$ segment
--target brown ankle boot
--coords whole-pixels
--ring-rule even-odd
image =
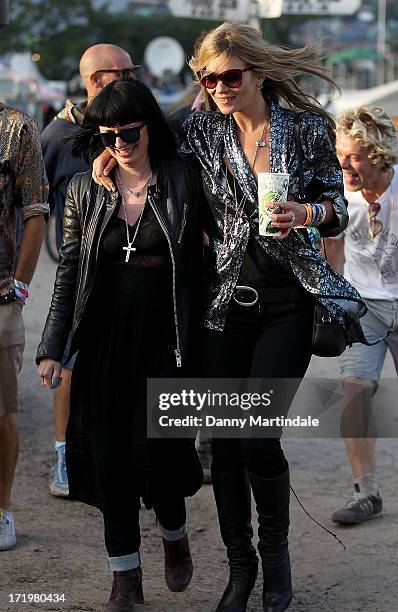
[[[188,536],[185,533],[184,537],[176,541],[168,541],[162,538],[165,556],[165,581],[170,591],[175,592],[181,592],[186,590],[191,580],[193,572],[193,566],[190,552]]]
[[[144,603],[144,599],[142,585],[142,571],[140,567],[126,571],[113,571],[113,583],[111,595],[108,603],[106,607],[106,612],[134,612],[134,603]]]

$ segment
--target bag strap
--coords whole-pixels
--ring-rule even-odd
[[[362,299],[351,296],[332,295],[326,294],[318,294],[315,296],[314,294],[314,297],[319,298],[326,298],[343,300],[355,302],[359,304],[363,304],[364,302]]]

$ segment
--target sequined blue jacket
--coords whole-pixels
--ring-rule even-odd
[[[223,331],[228,305],[237,282],[249,238],[251,222],[244,211],[236,232],[234,245],[226,249],[223,245],[223,234],[226,210],[230,227],[233,223],[235,212],[235,202],[228,188],[224,159],[227,158],[235,176],[248,200],[257,205],[257,185],[236,133],[233,117],[216,112],[198,112],[190,115],[183,127],[186,139],[181,150],[195,155],[200,164],[205,193],[213,217],[214,227],[210,237],[210,246],[215,267],[208,290],[204,325],[208,328]],[[360,298],[358,292],[340,275],[335,272],[318,251],[305,242],[299,232],[294,231],[284,240],[280,241],[258,235],[258,229],[253,235],[267,254],[293,274],[302,286],[325,306],[333,317],[343,324],[347,325],[347,317],[356,317],[360,305],[344,298]],[[305,191],[310,201],[331,201],[335,214],[333,222],[320,227],[322,236],[335,236],[345,229],[349,220],[344,197],[342,175],[330,129],[324,117],[307,111],[302,116],[300,124],[300,135],[304,159],[303,164]],[[299,164],[294,132],[294,112],[271,101],[270,150],[270,172],[290,173],[288,200],[296,201],[299,194]]]

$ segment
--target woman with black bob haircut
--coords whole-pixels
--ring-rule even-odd
[[[78,351],[71,387],[71,411],[67,432],[67,465],[71,498],[96,506],[102,511],[109,566],[114,576],[112,592],[106,610],[110,612],[126,612],[134,609],[134,603],[143,601],[139,550],[140,546],[139,508],[141,498],[146,506],[155,510],[165,552],[165,580],[170,591],[184,591],[192,578],[192,564],[186,528],[185,497],[194,494],[201,486],[202,472],[192,440],[159,440],[146,438],[146,380],[151,377],[176,377],[186,372],[189,355],[188,339],[193,337],[196,320],[195,310],[200,302],[202,242],[198,213],[202,193],[201,182],[196,172],[184,158],[177,156],[173,134],[149,89],[140,82],[127,78],[110,83],[93,100],[87,109],[82,129],[75,139],[75,147],[92,158],[106,148],[117,163],[113,173],[116,189],[111,194],[91,180],[91,171],[74,176],[70,183],[65,204],[64,235],[51,304],[37,356],[39,375],[50,388],[59,384],[61,358],[69,337],[71,355]]]
[[[87,109],[80,132],[73,138],[75,151],[87,156],[91,161],[104,150],[105,146],[101,139],[97,135],[99,125],[110,127],[130,124],[133,116],[136,123],[146,122],[148,135],[148,153],[151,166],[156,169],[161,161],[176,157],[177,146],[174,134],[150,89],[140,81],[130,78],[122,78],[110,83],[111,87],[107,86],[101,91],[101,95],[94,98]]]

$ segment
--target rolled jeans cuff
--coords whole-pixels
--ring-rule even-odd
[[[159,521],[157,521],[158,527],[162,537],[164,540],[172,542],[177,541],[181,539],[186,535],[187,531],[187,523],[184,523],[179,529],[175,530],[167,530],[161,525]]]
[[[139,552],[136,552],[131,554],[123,556],[115,557],[108,557],[108,566],[111,571],[126,571],[130,570],[135,569],[141,565],[140,555]]]

